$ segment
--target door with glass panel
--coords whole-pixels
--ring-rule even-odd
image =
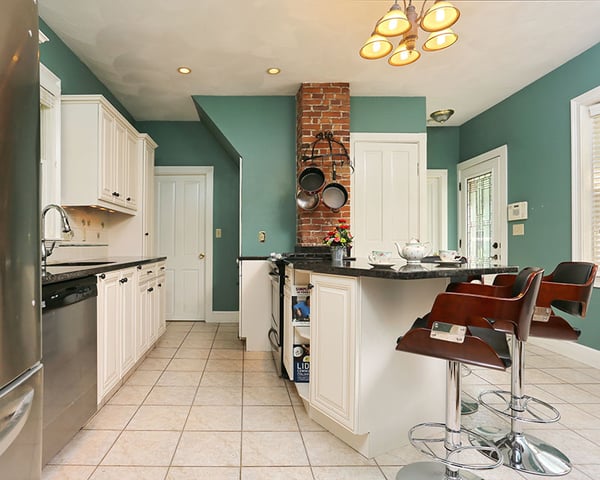
[[[507,255],[507,226],[506,222],[507,202],[507,146],[503,146],[458,164],[459,209],[458,213],[459,249],[471,262],[499,264],[506,264],[508,260]]]

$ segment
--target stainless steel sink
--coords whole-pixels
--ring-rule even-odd
[[[77,261],[63,262],[48,264],[47,267],[56,267],[77,266],[92,266],[109,264],[116,263],[113,261],[87,261],[83,260],[81,261]]]

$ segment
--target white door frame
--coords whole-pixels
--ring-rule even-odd
[[[464,183],[464,169],[472,167],[480,163],[495,160],[495,176],[494,195],[493,199],[495,208],[495,221],[497,224],[499,241],[501,244],[501,252],[499,260],[501,264],[508,264],[508,237],[507,214],[507,160],[508,156],[507,145],[503,145],[460,163],[457,166],[457,180],[458,230],[459,241],[466,239],[466,230],[464,220],[465,206],[463,202],[464,195],[460,188],[461,183]],[[459,251],[464,252],[465,245],[459,245]]]
[[[447,249],[448,241],[448,197],[447,191],[448,173],[447,169],[427,169],[427,182],[428,186],[427,190],[428,200],[427,208],[428,214],[428,222],[432,225],[437,224],[439,235],[437,250]],[[429,231],[429,237],[434,247],[431,251],[436,252],[433,235],[433,231]]]
[[[206,209],[205,240],[206,244],[205,261],[205,321],[208,323],[213,321],[213,303],[212,299],[213,285],[213,239],[212,235],[213,227],[213,197],[214,167],[210,166],[195,166],[191,167],[171,166],[159,166],[154,169],[154,176],[174,176],[181,175],[190,176],[197,175],[199,176],[206,175]],[[157,231],[160,227],[155,220],[156,223],[155,228]]]
[[[425,238],[428,226],[426,218],[427,214],[427,133],[390,133],[350,132],[350,147],[349,155],[354,165],[354,160],[355,144],[359,142],[390,143],[416,144],[418,149],[418,172],[421,182],[419,197],[420,210],[419,215],[419,238]],[[351,174],[351,191],[355,191],[355,176]],[[355,210],[351,207],[351,225],[355,224]]]

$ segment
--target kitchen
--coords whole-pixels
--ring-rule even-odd
[[[243,153],[242,224],[242,256],[266,256],[272,251],[292,251],[296,242],[295,222],[294,119],[294,97],[198,97],[195,101],[236,149]],[[521,151],[515,147],[523,142],[525,133],[507,124],[501,129],[485,129],[488,123],[494,124],[498,121],[493,109],[479,119],[459,127],[426,128],[425,98],[396,97],[386,102],[385,107],[390,111],[417,112],[399,120],[394,119],[395,130],[405,132],[428,132],[428,167],[447,168],[449,173],[449,238],[455,238],[454,167],[459,159],[465,159],[499,144],[508,143],[511,149],[509,182],[512,200],[528,199],[531,206],[537,206],[537,220],[533,213],[527,224],[527,236],[510,239],[510,260],[512,264],[539,264],[550,268],[561,259],[569,257],[569,251],[542,250],[533,246],[543,244],[545,235],[559,235],[564,249],[568,250],[567,232],[570,216],[565,210],[570,193],[566,187],[558,193],[530,192],[525,183],[526,175],[518,174],[518,167],[533,169],[531,153],[543,146],[545,183],[552,186],[565,167],[560,159],[568,157],[568,139],[552,130],[560,127],[553,124],[543,126],[557,135],[548,134],[548,130],[527,132],[528,139]],[[158,145],[156,165],[168,165],[175,161],[182,165],[196,164],[195,152],[202,151],[222,159],[215,167],[222,169],[215,179],[222,187],[215,186],[215,195],[219,198],[228,197],[226,201],[216,202],[215,222],[225,233],[221,242],[215,239],[215,254],[213,310],[235,312],[238,307],[236,295],[232,295],[237,277],[234,260],[238,255],[238,201],[239,161],[216,141],[207,122],[188,121],[181,122],[155,121],[140,121],[134,123],[139,132],[148,132]],[[550,88],[550,97],[569,99],[586,90],[595,86],[586,66],[594,63],[597,53],[597,46],[572,61],[560,71],[547,77],[540,88]],[[61,57],[50,49],[65,48],[50,30],[46,33],[52,40],[41,48],[41,60],[63,79],[63,94],[80,93],[90,72],[82,65],[78,80],[82,84],[73,87],[65,70],[77,60],[64,49]],[[351,97],[351,131],[388,131],[390,123],[382,112],[384,105],[369,97]],[[533,84],[531,98],[522,92],[509,106],[516,115],[524,115],[541,101]],[[584,345],[598,346],[593,323],[594,307],[592,303],[588,321],[582,324]],[[281,181],[274,191],[264,192],[264,171]],[[565,225],[550,233],[546,226],[561,219]],[[266,243],[256,241],[257,231],[266,231]],[[480,134],[483,129],[493,131],[497,138],[486,138]],[[563,124],[567,114],[561,110],[555,122]],[[85,93],[105,93],[97,84]],[[565,83],[562,74],[575,86],[563,92]],[[212,334],[227,337],[227,326]],[[549,167],[550,159],[556,159],[556,172]],[[268,143],[270,151],[265,154],[263,146]],[[280,158],[289,158],[290,162],[281,162]],[[244,124],[244,134],[237,127]],[[535,224],[545,218],[544,225]],[[534,117],[530,124],[540,120]],[[556,143],[548,142],[550,136]]]

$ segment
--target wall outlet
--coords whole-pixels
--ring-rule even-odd
[[[266,232],[264,231],[259,231],[258,234],[258,240],[260,243],[264,243],[266,240]]]
[[[512,235],[515,236],[521,236],[525,234],[524,231],[524,224],[520,223],[521,224],[513,224],[512,227]]]

